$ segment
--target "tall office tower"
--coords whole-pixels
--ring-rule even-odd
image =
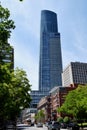
[[[11,69],[14,69],[14,50],[12,46],[8,43],[0,45],[0,64],[9,63],[10,63],[10,64]]]
[[[41,13],[41,22],[40,39],[40,54],[39,71],[39,90],[42,91],[48,91],[55,86],[61,86],[62,84],[62,79],[61,75],[62,71],[62,63],[61,48],[60,37],[60,33],[58,32],[57,21],[57,14],[51,11],[47,10],[43,10]]]
[[[62,80],[63,86],[68,86],[73,85],[74,86],[80,84],[87,84],[87,63],[75,62],[71,62],[64,70],[62,74]]]
[[[41,24],[40,41],[40,55],[39,72],[39,90],[37,91],[31,91],[31,93],[32,101],[30,105],[35,108],[37,107],[37,105],[41,98],[46,96],[49,95],[49,91],[52,90],[50,89],[56,86],[61,86],[62,84],[62,79],[61,75],[62,71],[62,63],[61,48],[60,37],[60,33],[58,32],[57,21],[57,17],[56,13],[47,10],[43,10],[41,13]]]

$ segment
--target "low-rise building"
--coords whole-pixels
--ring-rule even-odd
[[[57,112],[57,108],[61,107],[65,100],[66,95],[72,90],[73,90],[77,87],[70,87],[72,86],[66,87],[59,86],[61,87],[58,86],[56,87],[55,87],[50,91],[51,101],[51,115],[52,119],[53,119],[57,120],[55,119],[59,117],[64,115],[61,114],[63,113],[59,113]]]
[[[50,96],[46,96],[42,98],[41,99],[38,104],[37,109],[39,110],[43,110],[44,112],[45,117],[45,121],[47,121],[51,119],[51,107],[50,100]]]
[[[57,86],[55,87],[49,92],[49,96],[47,96],[41,99],[39,103],[38,104],[38,110],[42,110],[40,109],[44,110],[45,115],[46,115],[45,119],[48,120],[57,120],[57,118],[61,116],[66,116],[61,113],[58,113],[57,110],[58,107],[61,107],[65,100],[65,97],[70,91],[75,89],[77,87],[70,87],[72,86],[67,87]]]

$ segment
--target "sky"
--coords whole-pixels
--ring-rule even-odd
[[[41,10],[49,10],[53,11],[57,14],[58,26],[58,32],[60,32],[61,36],[61,47],[62,55],[63,69],[71,62],[87,62],[87,0],[23,0],[23,2],[19,2],[19,0],[0,0],[2,6],[9,9],[10,13],[10,18],[14,21],[16,26],[15,30],[12,31],[11,36],[9,40],[9,42],[14,48],[14,58],[15,68],[17,67],[26,71],[28,79],[29,79],[31,86],[32,84],[31,89],[34,90],[38,90],[39,72],[39,62],[40,42],[40,26],[41,14]]]

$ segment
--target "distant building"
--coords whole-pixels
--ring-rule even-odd
[[[36,108],[36,112],[37,110],[37,105],[42,97],[46,97],[44,96],[48,95],[48,92],[44,91],[33,90],[32,92],[31,90],[30,96],[31,94],[32,101],[30,105],[31,108]]]
[[[75,62],[71,62],[64,70],[62,74],[62,80],[63,86],[69,86],[71,83],[71,85],[80,84],[87,84],[87,63]]]
[[[11,47],[9,43],[6,43],[4,46],[3,43],[0,47],[0,64],[9,63],[10,63],[12,70],[14,67],[14,50],[12,46]]]
[[[30,125],[31,125],[32,122],[35,122],[35,117],[36,109],[32,108],[34,109],[28,108],[24,108],[26,109],[22,110],[21,115],[21,121],[22,123],[26,123]]]

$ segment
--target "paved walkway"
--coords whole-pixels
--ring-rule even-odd
[[[87,127],[83,128],[84,129],[80,128],[80,130],[87,130]]]
[[[59,130],[73,130],[71,128],[65,129],[60,128],[62,129]],[[87,127],[83,128],[84,129],[80,128],[80,130],[87,130]]]

